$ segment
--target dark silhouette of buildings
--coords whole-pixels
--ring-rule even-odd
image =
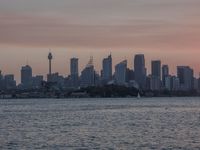
[[[166,79],[169,75],[169,69],[168,65],[162,65],[162,84],[165,88],[166,86]]]
[[[102,71],[102,81],[106,83],[111,80],[112,80],[112,57],[110,54],[108,57],[103,59],[102,66],[103,70]]]
[[[115,65],[115,70],[113,75],[112,66],[112,56],[110,55],[102,60],[102,69],[101,76],[96,72],[93,63],[93,58],[91,57],[88,63],[79,76],[79,58],[70,58],[70,75],[65,77],[57,73],[52,73],[52,62],[53,56],[50,52],[48,55],[49,67],[48,65],[47,81],[44,81],[43,75],[32,75],[32,68],[28,65],[22,66],[21,71],[21,82],[17,87],[14,77],[15,76],[11,74],[3,75],[0,70],[0,90],[9,90],[16,89],[20,90],[33,89],[40,89],[48,91],[54,90],[59,91],[71,89],[77,89],[77,90],[82,88],[98,86],[102,87],[107,86],[123,86],[144,91],[161,91],[165,90],[174,92],[181,91],[187,92],[193,90],[200,91],[200,78],[195,78],[194,75],[193,69],[188,66],[177,66],[177,75],[170,75],[168,65],[163,65],[161,70],[161,60],[153,60],[151,63],[151,73],[147,75],[147,70],[145,67],[145,58],[144,54],[136,54],[134,58],[134,70],[127,68],[127,59]]]
[[[78,87],[79,83],[79,78],[78,63],[78,58],[71,58],[70,63],[70,72],[71,86],[74,87]]]
[[[159,60],[153,60],[151,63],[151,72],[152,74],[150,76],[150,89],[153,90],[160,90],[161,86],[161,61]]]
[[[32,83],[31,84],[32,80],[32,68],[28,65],[24,66],[21,68],[21,83],[24,89],[25,88],[30,88]]]
[[[152,76],[157,77],[160,79],[161,79],[161,61],[159,60],[153,60],[151,66],[152,71],[150,72],[152,72]]]
[[[119,85],[126,85],[127,81],[126,79],[127,75],[126,76],[127,70],[127,60],[125,60],[121,62],[115,66],[115,75],[114,75],[116,83]]]
[[[81,73],[80,82],[81,82],[80,86],[83,87],[94,86],[95,84],[95,72],[93,62],[93,58],[91,57],[88,63]]]
[[[179,78],[180,82],[180,89],[184,91],[192,90],[193,88],[193,77],[194,79],[193,74],[193,70],[188,66],[177,66],[177,77]]]
[[[7,89],[5,90],[16,89],[16,81],[14,79],[14,75],[12,74],[8,74],[4,76],[2,74],[0,70],[0,90]]]
[[[31,84],[32,88],[37,89],[41,88],[43,80],[44,80],[42,75],[37,75],[34,77],[32,77],[32,86]]]
[[[144,54],[137,54],[136,56],[135,54],[134,63],[134,72],[135,80],[138,84],[140,88],[145,89],[146,89],[146,72],[145,63],[145,59]]]

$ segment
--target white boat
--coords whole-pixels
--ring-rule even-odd
[[[139,91],[137,97],[139,100],[141,97]]]

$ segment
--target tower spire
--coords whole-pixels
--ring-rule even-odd
[[[52,62],[53,57],[51,52],[50,51],[48,55],[49,65],[49,75],[53,74],[52,73],[51,60]]]

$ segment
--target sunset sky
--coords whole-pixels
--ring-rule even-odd
[[[33,68],[33,73],[47,75],[48,67],[47,55],[50,49],[54,56],[53,65],[53,72],[59,72],[66,76],[69,72],[69,59],[72,57],[80,57],[80,71],[85,66],[91,55],[94,57],[94,64],[97,71],[100,72],[102,59],[112,52],[114,63],[115,64],[124,59],[128,60],[130,69],[132,68],[134,55],[138,53],[144,53],[146,57],[146,64],[149,71],[151,59],[161,59],[163,64],[169,64],[171,73],[176,74],[176,65],[189,65],[195,69],[196,77],[200,71],[200,0],[0,0],[0,68],[4,74],[9,73],[14,73],[18,82],[19,80],[21,66],[27,63]]]

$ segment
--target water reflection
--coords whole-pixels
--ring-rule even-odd
[[[31,100],[0,100],[0,149],[200,149],[200,100],[197,98],[157,98],[155,99],[83,99],[59,100],[53,99]]]

